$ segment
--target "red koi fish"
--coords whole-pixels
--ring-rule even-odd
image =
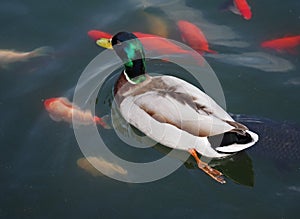
[[[240,15],[242,15],[243,18],[247,20],[250,20],[252,18],[252,14],[251,9],[246,0],[234,0],[233,3],[235,7],[238,11]]]
[[[139,32],[133,32],[134,35],[140,39],[142,43],[146,50],[153,51],[154,51],[160,54],[189,54],[193,55],[192,51],[188,51],[164,38],[161,37],[156,35],[143,33]],[[91,38],[95,40],[104,39],[110,39],[113,37],[110,34],[102,31],[92,30],[94,31],[89,31],[88,34]],[[143,40],[143,38],[151,38],[151,40],[147,39]]]
[[[83,111],[77,106],[71,103],[68,99],[61,97],[57,98],[53,98],[47,99],[44,101],[44,105],[46,109],[49,113],[49,116],[55,121],[64,121],[70,123],[74,122],[75,124],[86,125],[98,124],[104,127],[104,128],[108,128],[109,126],[100,118],[96,116],[93,116],[89,110],[85,111]]]
[[[213,54],[217,53],[216,51],[209,49],[208,41],[207,40],[203,32],[195,25],[187,21],[181,20],[177,22],[177,25],[181,33],[181,37],[183,41],[193,48],[195,50],[201,54],[202,54],[205,52],[209,53],[213,53]]]
[[[261,47],[273,49],[279,52],[287,51],[292,54],[297,54],[296,47],[300,45],[300,35],[295,35],[297,36],[292,36],[284,37],[272,40],[265,41],[261,43]]]

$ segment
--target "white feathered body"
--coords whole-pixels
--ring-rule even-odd
[[[151,77],[147,76],[147,78],[144,82],[134,85],[128,83],[118,90],[118,94],[121,98],[119,105],[121,113],[125,120],[154,140],[168,147],[186,151],[194,148],[199,153],[204,156],[214,158],[221,158],[245,149],[253,145],[258,139],[258,135],[250,131],[244,126],[234,121],[230,115],[225,111],[211,98],[199,89],[185,81],[172,76],[161,76]],[[252,141],[246,144],[234,144],[221,147],[213,148],[208,140],[208,137],[221,134],[230,131],[243,131],[248,133],[252,137]]]

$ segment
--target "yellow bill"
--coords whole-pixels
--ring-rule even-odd
[[[104,48],[111,49],[113,49],[111,41],[111,39],[103,38],[102,38],[98,40],[97,39],[96,44]]]

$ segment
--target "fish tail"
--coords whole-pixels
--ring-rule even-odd
[[[54,52],[53,48],[46,46],[42,47],[36,49],[31,52],[30,53],[30,57],[35,57],[46,56],[50,55]]]
[[[94,116],[94,119],[95,123],[100,125],[104,128],[107,129],[111,129],[111,126],[107,124],[109,123],[107,121],[106,123],[107,117],[105,116],[101,118],[100,118],[96,116]]]
[[[193,53],[191,53],[191,55],[195,60],[199,66],[204,66],[205,62],[203,56],[204,55],[203,52],[198,52],[197,54]],[[199,59],[199,55],[200,53],[201,57]]]
[[[230,10],[231,7],[235,7],[234,6],[233,0],[228,0],[226,1],[219,6],[219,10],[222,11],[226,11]]]
[[[205,52],[213,54],[218,54],[218,52],[214,50],[209,49],[208,48]]]

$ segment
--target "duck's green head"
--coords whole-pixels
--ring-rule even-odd
[[[97,44],[103,47],[108,48],[112,47],[123,62],[124,63],[125,71],[130,80],[134,81],[136,83],[142,82],[145,78],[144,73],[145,75],[145,56],[143,47],[140,41],[134,34],[127,32],[119,32],[110,39],[101,39],[97,41]]]

